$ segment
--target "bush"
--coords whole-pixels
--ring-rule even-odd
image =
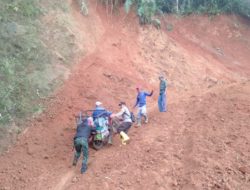
[[[49,63],[49,58],[47,50],[43,47],[42,43],[39,39],[38,30],[38,25],[36,21],[41,12],[37,0],[24,0],[10,1],[4,0],[0,2],[0,80],[0,111],[1,115],[0,119],[0,123],[5,124],[17,118],[21,118],[34,111],[33,102],[38,98],[36,93],[37,87],[33,81],[29,77],[34,70],[42,70],[45,64]]]
[[[176,12],[178,7],[178,13],[183,14],[200,13],[204,13],[214,15],[224,12],[235,13],[239,14],[246,17],[250,18],[250,0],[213,0],[209,1],[199,0],[178,0],[180,1],[174,0],[126,0],[124,5],[126,12],[129,12],[131,6],[136,5],[139,18],[141,24],[151,23],[152,17],[160,10],[166,13],[172,13]],[[178,2],[178,6],[177,5]]]
[[[223,12],[236,13],[246,17],[250,18],[250,1],[248,0],[213,0],[209,1],[199,0],[180,0],[178,1],[178,5],[181,14],[200,13],[217,14]],[[176,11],[176,6],[177,1],[175,0],[155,0],[158,8],[167,13],[172,13]]]

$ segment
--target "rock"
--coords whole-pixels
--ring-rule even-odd
[[[217,183],[215,183],[213,187],[216,188],[220,189],[221,187],[221,185]]]
[[[240,167],[239,170],[241,173],[245,175],[246,174],[250,174],[250,166],[242,166],[244,167]]]
[[[178,181],[176,180],[175,179],[172,183],[172,185],[176,187],[177,186],[179,185]]]
[[[97,177],[101,176],[100,175],[100,173],[96,172],[94,175]]]
[[[140,179],[136,179],[136,183],[139,183],[140,185],[141,181]]]
[[[79,179],[78,177],[74,177],[72,180],[72,183],[76,183],[80,180]]]
[[[205,80],[208,84],[208,88],[210,88],[217,84],[218,83],[218,79],[210,77],[207,76],[205,79]]]
[[[33,155],[35,151],[35,148],[33,146],[29,145],[28,144],[27,151],[28,156],[29,155]]]
[[[38,122],[42,122],[42,119],[40,118],[36,118],[36,119]]]
[[[46,155],[45,154],[44,159],[49,159],[49,157],[50,156]]]
[[[123,171],[122,169],[121,174],[126,174],[127,173],[124,169]]]
[[[65,63],[66,59],[58,52],[55,52],[55,53],[57,57],[60,61],[64,61]]]

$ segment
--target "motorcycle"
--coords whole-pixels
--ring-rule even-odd
[[[113,134],[116,130],[117,126],[118,126],[116,122],[112,122],[114,121],[111,119],[110,115],[105,115],[105,116],[101,114],[95,119],[94,124],[94,128],[92,128],[91,133],[89,140],[89,144],[96,150],[100,150],[104,146],[109,143],[111,143]],[[93,110],[85,110],[87,111],[80,112],[79,116],[76,116],[76,124],[79,125],[83,120],[85,118],[90,116],[89,112],[93,113]],[[83,114],[84,112],[84,116]]]

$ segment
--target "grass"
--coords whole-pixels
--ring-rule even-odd
[[[15,118],[22,118],[30,114],[33,106],[33,102],[37,99],[36,93],[35,93],[38,86],[34,85],[33,81],[29,80],[28,76],[35,70],[43,70],[45,64],[49,64],[49,55],[46,49],[42,45],[41,41],[39,40],[37,20],[41,13],[37,0],[25,0],[11,1],[3,0],[0,4],[0,26],[0,76],[1,80],[0,85],[0,112],[2,116],[0,119],[0,124],[6,124],[11,121],[15,120]]]
[[[69,11],[69,6],[65,1],[59,0],[52,1],[48,0],[38,1],[40,0],[17,0],[13,1],[5,0],[1,0],[0,3],[0,116],[0,126],[7,126],[16,121],[31,116],[35,113],[41,113],[43,109],[41,105],[38,105],[39,99],[46,97],[57,87],[61,84],[63,77],[58,77],[65,72],[56,70],[52,65],[61,64],[68,67],[74,57],[74,37],[67,30],[71,23],[64,18],[68,17],[64,15]],[[53,22],[48,25],[43,22],[41,18],[52,12],[58,12],[60,16],[53,18]],[[66,59],[59,60],[58,55]],[[43,35],[44,32],[50,32]],[[53,31],[57,31],[56,35]],[[69,42],[71,43],[69,47]]]

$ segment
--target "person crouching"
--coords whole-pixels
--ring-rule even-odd
[[[120,102],[119,104],[120,110],[121,108],[120,112],[112,114],[111,117],[116,117],[120,119],[121,119],[121,123],[119,125],[117,129],[117,133],[119,133],[122,139],[122,143],[125,144],[126,144],[126,141],[130,139],[129,138],[127,134],[129,129],[130,129],[132,125],[131,114],[128,108],[127,107],[125,102]]]

